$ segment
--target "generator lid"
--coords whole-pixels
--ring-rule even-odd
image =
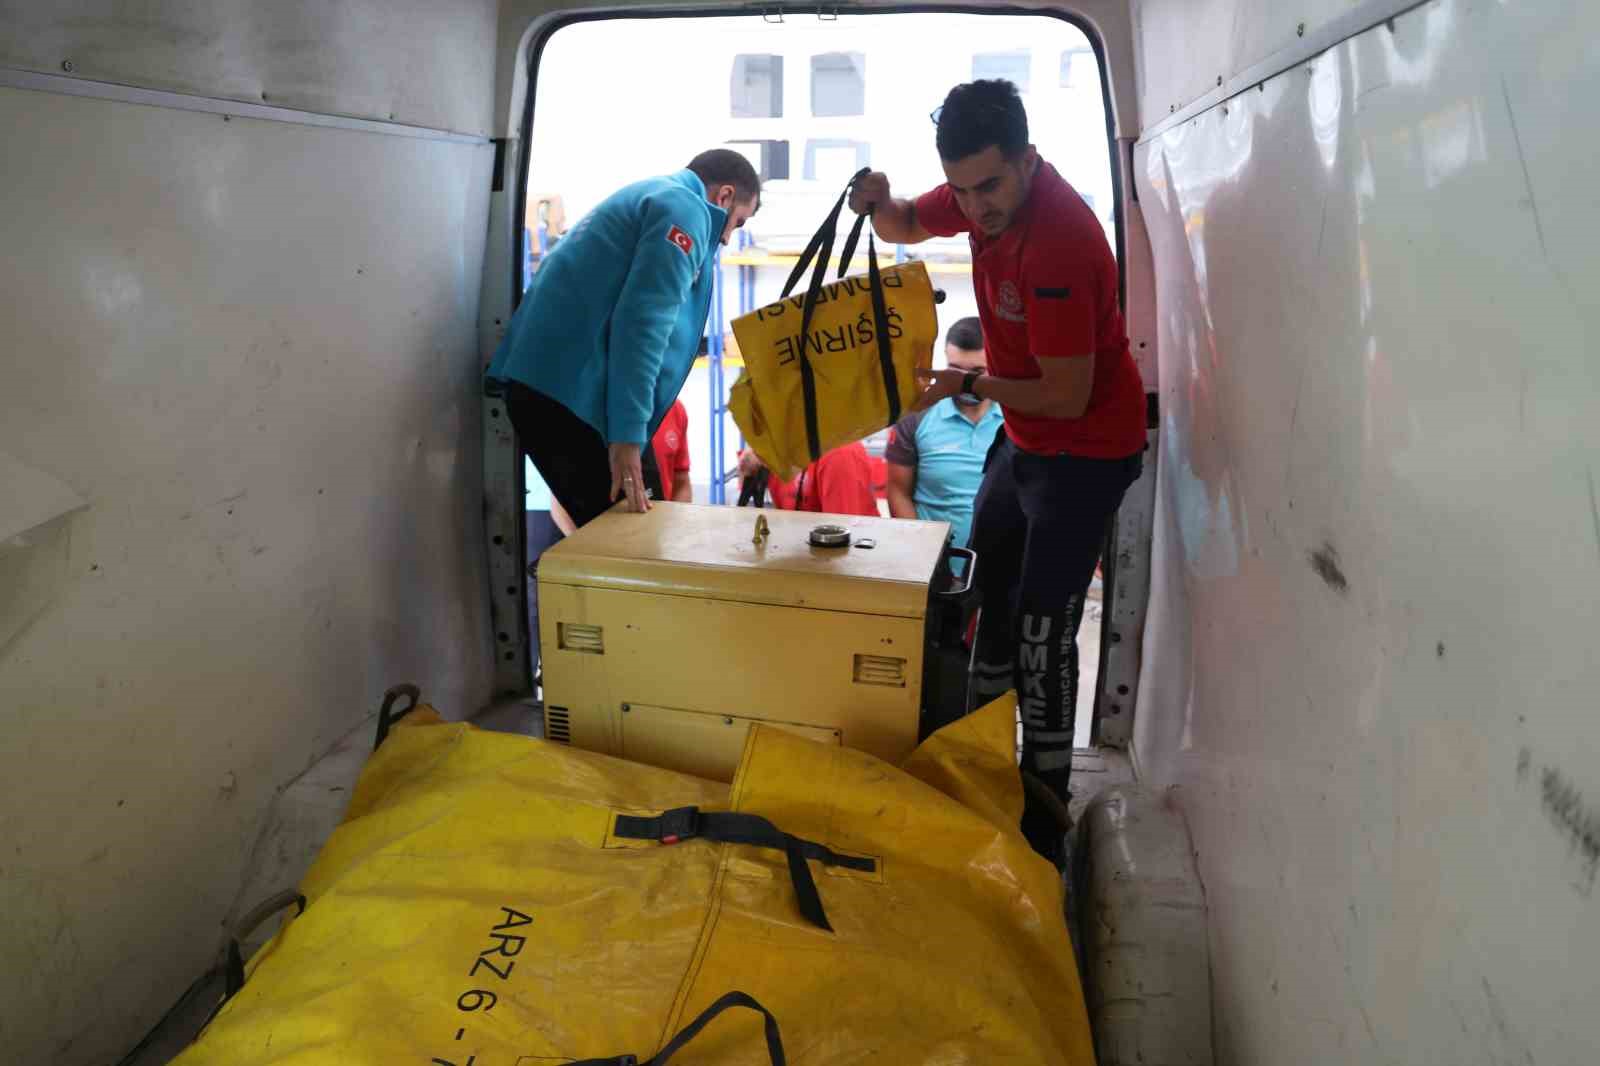
[[[661,502],[643,516],[614,508],[542,554],[538,566],[540,583],[546,583],[902,617],[921,618],[926,612],[928,592],[950,530],[947,523]],[[824,524],[844,527],[850,533],[850,547],[814,547],[810,540],[813,529]],[[766,536],[757,538],[757,523],[765,522]]]

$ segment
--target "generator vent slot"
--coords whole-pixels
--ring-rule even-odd
[[[545,711],[546,740],[566,744],[571,744],[570,716],[568,709],[564,707],[548,706]]]
[[[558,625],[558,643],[561,650],[593,654],[604,654],[603,627],[597,625],[561,622]]]
[[[854,683],[892,687],[905,687],[907,659],[857,654],[854,658]]]

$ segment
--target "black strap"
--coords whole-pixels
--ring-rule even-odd
[[[842,855],[819,843],[798,838],[784,832],[766,819],[752,814],[732,812],[701,812],[696,806],[667,810],[657,817],[617,816],[614,832],[618,838],[650,840],[671,844],[698,837],[709,841],[762,847],[785,852],[792,882],[801,914],[816,927],[832,932],[807,860],[815,860],[827,865],[867,872],[876,871],[875,859]]]
[[[373,751],[378,749],[386,738],[393,724],[417,708],[420,701],[420,690],[416,685],[407,683],[394,686],[386,692],[380,709]],[[409,699],[409,704],[397,713],[393,713],[394,706],[401,697]]]
[[[769,484],[769,473],[764,466],[751,476],[742,479],[740,493],[737,506],[750,506],[763,507]]]
[[[602,1059],[589,1059],[571,1063],[570,1066],[665,1066],[671,1057],[699,1034],[712,1019],[730,1008],[741,1007],[759,1012],[764,1018],[765,1037],[771,1066],[786,1066],[786,1058],[776,1018],[753,997],[743,992],[733,991],[722,996],[675,1036],[653,1057],[642,1062],[630,1054]]]
[[[900,419],[902,407],[896,369],[893,358],[886,302],[873,236],[869,230],[868,237],[868,271],[880,366],[886,392],[888,412],[888,424],[892,425]]]
[[[849,184],[801,255],[784,286],[781,298],[787,299],[808,265],[815,259],[811,278],[802,304],[802,316],[798,342],[799,361],[809,457],[813,462],[820,457],[820,433],[817,410],[815,373],[808,355],[809,328],[831,256],[839,218],[850,191]]]
[[[807,352],[810,324],[825,278],[837,232],[838,220],[851,190],[859,179],[871,171],[864,167],[851,180],[801,255],[785,284],[780,299],[787,299],[809,266],[813,269],[803,303],[798,348],[809,457],[814,462],[821,457],[815,374]],[[849,234],[839,261],[838,278],[843,279],[854,256],[862,231],[866,228],[868,240],[869,277],[880,365],[888,399],[889,425],[899,419],[902,408],[892,350],[886,305],[872,229],[866,225],[868,215],[859,215]]]
[[[231,926],[223,970],[224,982],[224,1003],[242,988],[245,978],[245,966],[241,945],[266,919],[292,905],[297,906],[297,915],[304,913],[307,903],[306,897],[292,889],[275,894],[262,902]]]

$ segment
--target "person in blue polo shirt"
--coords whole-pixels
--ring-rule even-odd
[[[662,499],[659,474],[648,442],[679,394],[695,359],[712,300],[715,251],[759,208],[760,180],[751,163],[736,151],[716,149],[700,154],[682,171],[632,184],[611,195],[573,227],[541,263],[485,375],[504,384],[507,411],[524,450],[574,525],[583,526],[625,495],[633,512],[648,511],[651,492]]]
[[[950,522],[954,546],[966,547],[970,534],[975,497],[982,479],[985,458],[1004,420],[994,401],[964,394],[946,398],[924,411],[908,413],[895,425],[893,440],[884,453],[888,464],[888,500],[892,517]],[[948,365],[958,370],[984,372],[987,366],[980,320],[971,316],[955,323],[947,333],[946,356]]]

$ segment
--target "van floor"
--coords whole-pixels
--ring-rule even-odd
[[[263,899],[299,883],[344,814],[349,795],[371,751],[374,727],[370,720],[348,734],[280,794],[269,809],[229,916],[243,915]],[[198,979],[140,1047],[123,1059],[117,1066],[165,1066],[195,1039],[223,992],[220,972]],[[1073,758],[1071,814],[1078,821],[1089,800],[1105,786],[1133,781],[1132,765],[1122,750],[1080,750]],[[544,733],[541,705],[529,698],[494,705],[471,720],[482,729],[538,737]],[[247,959],[276,931],[276,923],[269,921],[242,945]]]

